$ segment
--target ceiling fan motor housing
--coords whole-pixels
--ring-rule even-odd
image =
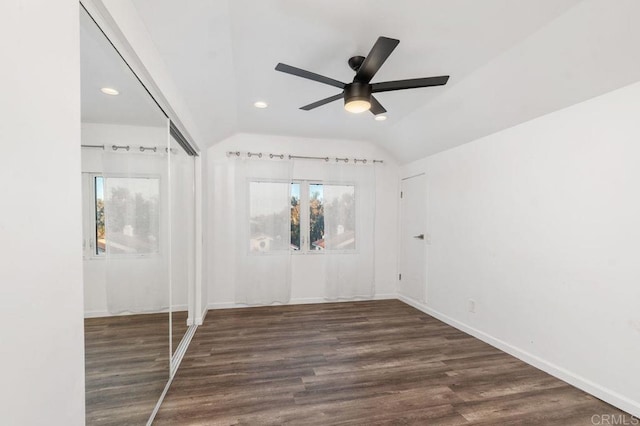
[[[352,70],[357,72],[360,68],[365,59],[365,57],[361,56],[354,56],[349,59],[348,62],[349,65]]]
[[[344,99],[345,105],[350,102],[357,101],[364,101],[369,102],[371,97],[372,91],[372,86],[371,84],[354,81],[353,83],[346,84],[344,90]]]

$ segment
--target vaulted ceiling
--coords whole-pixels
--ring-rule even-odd
[[[313,1],[289,0],[190,0],[184,3],[168,0],[132,0],[209,146],[236,132],[244,132],[375,141],[404,163],[464,143],[640,80],[640,24],[640,2],[633,0],[425,0],[335,0]],[[355,55],[366,55],[379,35],[400,39],[400,44],[376,76],[373,82],[447,74],[451,76],[447,86],[383,93],[376,96],[388,111],[388,121],[378,122],[368,113],[355,115],[345,111],[340,100],[308,112],[298,107],[338,93],[339,89],[274,71],[275,64],[282,62],[348,82],[354,77],[346,59]],[[255,109],[252,104],[258,100],[269,102],[268,109]]]
[[[168,126],[166,117],[148,94],[136,77],[121,58],[105,36],[85,11],[81,9],[80,18],[81,95],[81,120],[85,123],[104,123],[126,125],[162,127]],[[116,96],[105,95],[101,92],[101,88],[116,88],[120,93]]]

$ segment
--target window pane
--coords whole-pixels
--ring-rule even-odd
[[[104,179],[101,175],[94,178],[95,208],[95,239],[96,243],[95,248],[95,255],[103,255],[105,251],[105,227],[104,204]]]
[[[309,184],[309,207],[310,211],[309,248],[311,250],[324,250],[324,220],[323,197],[323,184]]]
[[[290,217],[291,224],[291,250],[300,250],[300,183],[291,183],[291,219]]]
[[[355,188],[351,185],[324,185],[324,248],[328,250],[355,250]]]
[[[160,184],[157,178],[110,178],[105,178],[106,198],[105,202],[106,236],[106,246],[111,254],[146,254],[159,252],[159,198]]]
[[[277,250],[290,250],[291,204],[291,187],[290,183],[266,182],[250,182],[250,252],[267,252]]]

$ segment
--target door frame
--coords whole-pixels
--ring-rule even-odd
[[[397,260],[396,289],[396,294],[406,297],[408,297],[400,294],[400,279],[402,258],[403,230],[403,183],[411,178],[424,177],[426,185],[426,172],[421,172],[408,175],[399,179],[398,188],[398,222],[397,233],[398,237],[397,242],[398,251]],[[424,278],[423,288],[424,292],[424,300],[414,300],[414,302],[427,305],[428,299],[428,247],[425,247]],[[430,235],[427,231],[427,220],[425,216],[423,225],[425,230],[424,232],[426,240],[424,245],[429,246]],[[425,214],[428,207],[428,192],[425,184]]]

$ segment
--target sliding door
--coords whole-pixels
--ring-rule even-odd
[[[193,318],[189,316],[189,306],[193,304],[195,280],[195,227],[194,158],[185,151],[173,135],[169,140],[170,212],[170,224],[171,312],[171,346],[172,356],[176,354],[180,344],[187,331],[189,325],[193,324]]]

